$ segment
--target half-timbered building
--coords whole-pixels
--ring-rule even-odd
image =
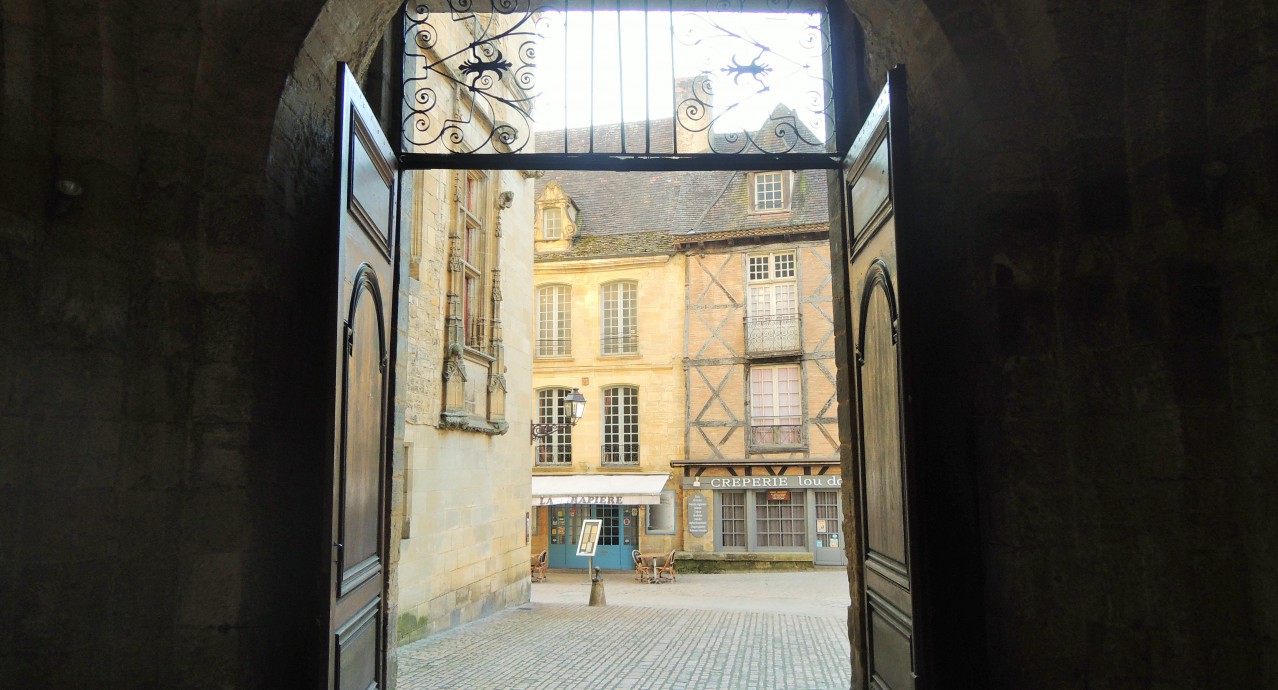
[[[532,551],[548,550],[551,567],[586,564],[572,554],[583,519],[602,517],[609,556],[597,560],[605,567],[629,568],[631,552],[683,551],[690,567],[707,570],[844,564],[842,537],[826,175],[818,170],[705,173],[551,172],[537,184],[534,219],[536,327],[534,380],[538,424],[565,423],[564,398],[576,388],[588,397],[591,415],[534,441],[534,503],[539,503]],[[573,495],[555,488],[570,482],[599,488]],[[670,475],[667,485],[642,481],[653,475]],[[615,431],[632,424],[630,435]]]
[[[685,456],[675,464],[687,516],[683,548],[706,569],[839,565],[845,562],[842,538],[834,338],[825,172],[818,171],[732,172],[698,177],[710,200],[692,227],[673,238],[685,257],[684,356],[686,395]]]

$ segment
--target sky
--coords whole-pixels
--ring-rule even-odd
[[[706,73],[713,77],[718,131],[757,129],[779,101],[807,114],[802,121],[819,136],[824,137],[823,106],[818,105],[815,114],[803,107],[812,104],[814,91],[824,95],[822,52],[827,40],[819,33],[820,15],[749,12],[721,13],[647,12],[631,12],[601,11],[593,12],[549,12],[538,24],[535,93],[541,94],[534,109],[537,130],[584,126],[593,119],[596,123],[627,121],[670,117],[673,109],[672,78]],[[748,71],[728,71],[736,66],[766,67],[769,71],[756,77]]]

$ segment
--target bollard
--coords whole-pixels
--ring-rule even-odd
[[[599,568],[595,568],[591,584],[591,588],[588,606],[594,607],[597,606],[606,606],[604,587]]]

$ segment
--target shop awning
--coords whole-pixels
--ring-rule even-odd
[[[669,478],[669,473],[645,473],[603,474],[536,475],[532,476],[532,500],[534,505],[591,504],[630,505],[648,505],[660,503],[660,494]]]

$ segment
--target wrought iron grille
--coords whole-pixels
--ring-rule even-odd
[[[638,464],[639,460],[639,443],[624,443],[622,444],[603,444],[601,447],[601,460],[603,465],[631,465]]]
[[[550,440],[543,440],[534,446],[534,457],[537,465],[561,465],[572,464],[571,444],[570,440],[566,442]]]
[[[824,0],[445,0],[408,0],[403,6],[404,88],[401,150],[409,167],[449,164],[431,157],[475,154],[500,159],[520,154],[544,159],[524,161],[527,168],[581,167],[583,159],[596,155],[675,159],[754,154],[773,162],[738,163],[756,168],[833,168],[835,135],[833,86],[828,65],[832,47]],[[474,167],[501,167],[492,161],[465,163]]]
[[[751,444],[755,446],[795,446],[802,445],[802,425],[791,425],[779,424],[777,425],[760,425],[751,427]]]
[[[745,317],[746,345],[746,353],[750,355],[773,354],[800,351],[801,318],[799,314],[778,315],[750,317]]]
[[[536,342],[536,356],[541,357],[568,356],[571,354],[571,339],[538,338]]]
[[[601,348],[602,354],[608,355],[619,354],[634,354],[638,353],[638,335],[632,334],[605,335],[601,336]]]

